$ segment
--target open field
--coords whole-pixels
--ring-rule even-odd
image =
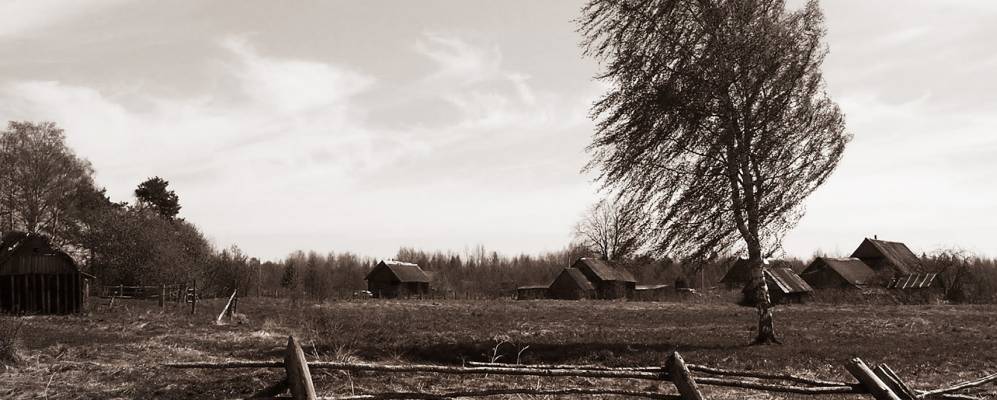
[[[997,306],[784,306],[777,309],[777,327],[785,345],[748,347],[756,319],[753,309],[723,304],[527,301],[389,301],[341,302],[293,307],[282,300],[246,298],[239,305],[247,320],[243,324],[216,326],[211,322],[223,306],[223,300],[202,301],[195,317],[173,304],[162,311],[152,302],[135,301],[82,316],[26,316],[20,347],[21,364],[0,373],[0,398],[167,398],[240,398],[273,383],[283,374],[281,370],[173,370],[158,366],[164,362],[238,359],[273,360],[282,357],[287,335],[299,337],[310,360],[356,360],[456,364],[466,361],[497,361],[532,363],[594,363],[614,366],[659,365],[672,350],[679,350],[688,362],[732,368],[781,371],[850,381],[841,365],[855,355],[873,363],[887,362],[915,387],[931,388],[997,371]],[[528,378],[351,373],[317,370],[312,373],[320,395],[341,395],[374,391],[493,387],[512,384],[531,387],[555,388],[567,381],[582,387],[598,387],[612,382],[598,379]],[[786,396],[706,387],[709,397],[721,399],[809,398],[822,399],[859,398],[854,396]],[[672,391],[671,385],[647,381],[619,381],[613,386],[630,389]],[[970,392],[986,397],[997,396],[997,386],[991,385]]]

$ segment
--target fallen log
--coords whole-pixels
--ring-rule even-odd
[[[570,388],[560,389],[519,389],[512,388],[504,389],[465,390],[442,393],[429,393],[407,392],[370,394],[349,396],[320,397],[319,400],[380,400],[413,399],[436,400],[470,397],[482,397],[504,395],[531,395],[536,396],[569,395],[613,395],[666,400],[680,400],[679,396],[668,394],[603,388],[595,389]]]
[[[355,371],[399,372],[423,372],[453,374],[485,374],[508,375],[549,376],[584,377],[595,378],[622,378],[656,380],[669,379],[668,374],[639,371],[606,371],[563,369],[550,369],[479,367],[463,367],[432,365],[390,365],[335,362],[309,362],[307,366],[311,369],[325,369]],[[228,362],[202,362],[174,363],[162,364],[166,367],[175,368],[218,369],[241,368],[283,368],[285,363],[277,361],[230,361]]]
[[[977,379],[954,384],[944,388],[922,392],[920,397],[925,397],[944,394],[953,392],[965,389],[984,385],[988,383],[997,381],[997,374],[994,374],[986,376]]]
[[[703,385],[707,385],[748,389],[773,392],[804,394],[846,394],[867,393],[861,388],[850,385],[836,386],[832,385],[828,386],[797,386],[730,379],[711,377],[696,377],[696,383]]]
[[[688,369],[691,371],[707,373],[713,375],[743,377],[789,381],[817,386],[850,386],[851,384],[845,382],[824,380],[798,376],[790,374],[764,372],[758,371],[735,370],[716,368],[702,365],[692,364],[687,364]]]
[[[520,368],[558,369],[571,369],[594,370],[625,371],[665,372],[665,368],[657,366],[637,367],[610,367],[598,365],[580,365],[540,364],[513,364],[485,362],[466,362],[465,364],[470,366],[485,367]]]

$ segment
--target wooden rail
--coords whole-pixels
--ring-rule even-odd
[[[884,364],[873,368],[860,359],[854,357],[844,368],[857,379],[858,383],[845,383],[780,373],[732,370],[685,363],[683,357],[677,352],[672,353],[661,367],[640,367],[618,368],[590,365],[532,365],[471,362],[466,366],[420,365],[416,364],[400,365],[336,362],[307,362],[300,346],[293,337],[289,337],[284,361],[241,361],[168,363],[163,366],[174,368],[224,369],[233,368],[285,368],[285,378],[249,397],[255,399],[297,399],[312,400],[325,399],[350,400],[426,399],[430,400],[505,395],[613,395],[644,398],[677,400],[705,400],[700,386],[719,386],[771,392],[813,395],[842,394],[867,394],[878,400],[922,400],[937,399],[960,400],[982,400],[976,397],[952,393],[997,381],[997,374],[954,384],[936,390],[914,390],[902,381],[890,367]],[[538,388],[509,388],[474,390],[458,390],[436,393],[407,392],[376,393],[348,396],[319,397],[316,393],[310,371],[317,369],[406,373],[481,374],[562,377],[575,377],[671,381],[679,395],[608,388],[562,388],[546,390]],[[291,397],[279,397],[289,390]],[[694,371],[712,376],[693,375]]]

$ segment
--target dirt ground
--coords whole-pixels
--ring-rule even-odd
[[[153,302],[133,301],[75,316],[32,316],[16,318],[24,322],[17,365],[0,370],[0,398],[99,399],[113,398],[160,399],[209,398],[228,399],[243,398],[282,378],[281,369],[181,370],[160,366],[168,361],[281,360],[288,334],[299,338],[310,360],[337,360],[426,363],[456,365],[466,361],[603,364],[613,366],[660,365],[671,351],[680,351],[687,362],[729,368],[790,372],[814,377],[851,381],[841,365],[851,357],[860,357],[870,363],[887,363],[914,387],[928,389],[997,371],[997,306],[886,306],[796,305],[779,307],[775,318],[783,346],[748,346],[756,323],[754,310],[727,304],[576,301],[370,301],[291,304],[283,300],[246,298],[240,304],[243,321],[217,327],[213,322],[224,300],[201,301],[196,316],[177,303],[161,309]],[[652,381],[413,374],[353,373],[317,370],[312,373],[320,395],[331,396],[387,391],[438,390],[461,388],[603,386],[671,393],[671,385]],[[718,388],[706,388],[711,399],[843,399],[868,397],[782,395]],[[997,384],[963,392],[986,398],[997,398]]]

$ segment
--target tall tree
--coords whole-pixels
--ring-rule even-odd
[[[93,191],[93,171],[88,161],[77,157],[73,151],[66,146],[64,132],[52,122],[35,123],[10,121],[6,130],[0,131],[0,215],[5,229],[42,233],[49,235],[59,243],[63,241],[63,227],[75,215],[77,192]]]
[[[592,107],[598,123],[590,149],[593,155],[589,168],[598,170],[602,183],[642,206],[654,222],[654,248],[658,253],[703,259],[716,252],[745,252],[753,264],[751,284],[760,318],[755,343],[777,342],[762,260],[780,247],[781,238],[802,217],[804,200],[827,179],[839,161],[850,136],[845,133],[844,116],[825,92],[821,66],[828,49],[821,43],[825,33],[822,12],[815,0],[796,10],[787,10],[783,0],[591,0],[583,9],[579,25],[584,53],[599,60],[605,70],[599,77],[612,83],[612,89]]]
[[[607,198],[597,203],[590,208],[576,226],[575,231],[576,240],[603,259],[610,261],[622,261],[632,256],[643,247],[646,235],[645,228],[645,219],[640,207],[627,203],[618,202],[613,198]]]
[[[140,206],[151,208],[166,219],[171,219],[175,218],[181,208],[177,194],[172,190],[167,189],[169,182],[157,176],[148,179],[137,186],[135,194]]]

